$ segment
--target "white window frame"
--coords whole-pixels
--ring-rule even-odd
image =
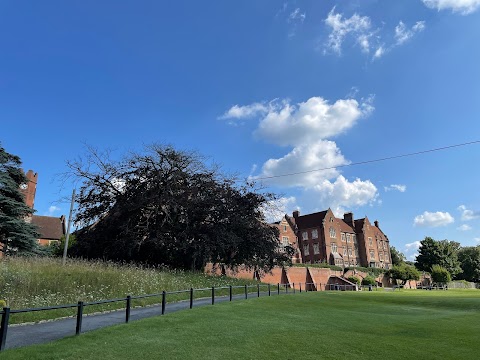
[[[346,241],[345,233],[342,232],[341,235],[341,241],[344,242]]]
[[[330,238],[336,238],[336,231],[334,227],[330,227],[329,231],[330,235]]]
[[[317,229],[313,229],[311,232],[312,239],[318,239],[318,231]]]
[[[347,232],[346,237],[347,241],[345,242],[350,243],[351,243],[351,234],[348,234]]]
[[[290,245],[289,238],[286,236],[282,236],[282,245],[284,246],[288,246]]]
[[[309,245],[307,244],[303,246],[304,254],[305,256],[309,256],[310,255],[309,250]]]
[[[337,253],[338,251],[338,247],[336,243],[331,243],[331,252],[333,253]]]
[[[307,231],[303,231],[302,234],[302,240],[308,240],[308,233]]]
[[[320,252],[319,244],[318,243],[314,243],[313,245],[313,249],[314,255],[318,255]]]

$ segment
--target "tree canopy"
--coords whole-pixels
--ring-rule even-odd
[[[458,253],[461,245],[458,242],[446,240],[437,241],[427,236],[421,243],[416,260],[415,265],[419,270],[430,272],[433,265],[438,265],[444,268],[453,276],[454,276],[462,272],[458,258]]]
[[[76,243],[72,249],[72,254],[85,257],[159,264],[186,269],[200,269],[206,262],[221,263],[230,267],[242,265],[259,269],[268,269],[280,262],[288,261],[288,253],[279,252],[278,229],[267,223],[262,209],[276,197],[272,194],[259,192],[253,183],[237,185],[235,179],[222,174],[217,166],[207,166],[204,159],[196,153],[177,150],[170,146],[152,145],[145,148],[144,153],[133,153],[118,161],[111,160],[108,152],[101,152],[91,149],[83,159],[67,162],[72,174],[82,182],[76,201],[78,206],[75,221],[82,226],[76,233]]]
[[[451,276],[447,269],[438,265],[433,265],[431,270],[431,274],[433,282],[439,284],[445,284],[451,281]]]
[[[0,144],[0,249],[5,255],[14,254],[31,254],[36,252],[37,248],[37,244],[36,239],[38,235],[36,227],[32,224],[25,221],[34,211],[25,204],[23,195],[20,190],[20,185],[25,184],[27,180],[21,166],[21,162],[20,158],[7,152]]]
[[[404,263],[403,264],[391,266],[393,267],[387,271],[387,275],[391,278],[395,280],[401,280],[404,284],[409,280],[419,280],[420,278],[420,274],[418,270],[413,266],[408,265]]]
[[[395,248],[396,247],[391,246],[390,249],[391,255],[392,265],[399,265],[405,262],[406,258],[404,254]]]
[[[480,245],[475,247],[463,247],[459,250],[458,255],[459,260],[461,264],[462,272],[458,277],[461,279],[472,282],[480,282]]]

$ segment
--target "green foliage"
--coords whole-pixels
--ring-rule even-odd
[[[1,300],[0,298],[0,309],[7,306],[7,304],[5,300]]]
[[[397,265],[388,270],[387,275],[391,278],[395,280],[400,280],[404,283],[409,280],[419,280],[420,278],[420,273],[415,267],[405,264],[400,264],[402,265]]]
[[[458,256],[461,266],[463,273],[459,274],[458,278],[471,282],[480,282],[480,245],[475,247],[464,247],[459,250]]]
[[[395,247],[391,246],[390,249],[391,255],[392,265],[399,265],[405,262],[406,260],[406,259],[405,255],[396,249]]]
[[[376,281],[375,278],[369,275],[367,276],[363,279],[361,283],[363,284],[361,285],[376,285]]]
[[[433,265],[439,265],[447,270],[454,277],[462,271],[458,257],[458,253],[461,245],[457,242],[447,240],[437,241],[429,237],[427,237],[421,241],[421,245],[419,249],[419,255],[417,256],[415,266],[420,270],[429,272]]]
[[[327,264],[329,263],[323,263],[309,264],[303,263],[305,264],[292,264],[292,266],[297,267],[303,267],[322,268],[328,268],[335,271],[343,271],[343,268],[339,266],[333,265]]]
[[[25,218],[32,214],[33,210],[25,205],[23,195],[20,190],[20,185],[25,184],[27,180],[21,168],[21,162],[20,157],[7,153],[0,143],[0,249],[5,255],[18,254],[32,254],[36,252],[38,246],[36,241],[38,234],[35,226],[25,221]]]
[[[431,270],[431,274],[433,282],[438,284],[439,283],[445,284],[451,281],[451,276],[447,269],[444,268],[438,265],[433,265]]]
[[[347,278],[347,280],[353,283],[360,285],[361,283],[361,281],[359,277],[353,276],[351,276]]]
[[[64,248],[65,244],[65,239],[66,241],[65,235],[62,235],[60,241],[51,245],[50,246],[52,255],[55,256],[59,257],[63,257]],[[69,234],[69,239],[67,253],[68,255],[70,252],[70,250],[76,246],[76,235],[74,234]]]
[[[232,285],[257,284],[254,280],[236,279],[220,276],[211,276],[198,272],[189,272],[164,268],[144,267],[132,264],[117,264],[112,262],[92,261],[69,259],[65,266],[61,266],[61,259],[40,257],[10,257],[0,263],[0,298],[6,300],[12,309],[50,306],[76,303],[80,300],[87,302],[124,297],[128,295],[137,295],[161,293],[163,291],[183,290],[191,288],[207,288]],[[61,309],[57,310],[18,314],[11,317],[11,322],[16,323],[41,320],[71,315],[75,314],[75,309]],[[85,311],[89,313],[125,307],[124,303],[120,302],[111,304],[85,307]],[[132,301],[132,306],[142,306],[161,302],[160,296]],[[168,301],[176,301],[188,298],[188,294],[168,295]],[[209,291],[199,292],[194,296],[205,297],[209,296]],[[218,296],[228,294],[228,289],[215,291]],[[233,289],[239,294],[243,289]]]
[[[85,159],[68,163],[72,175],[82,182],[76,200],[78,206],[75,222],[89,225],[76,232],[77,242],[72,249],[72,255],[88,258],[99,258],[117,261],[133,261],[151,264],[162,264],[172,267],[186,269],[200,269],[208,262],[221,263],[228,267],[242,266],[266,270],[290,260],[287,253],[278,251],[278,229],[267,223],[263,209],[276,198],[273,194],[259,193],[254,184],[237,185],[236,179],[220,173],[218,167],[206,165],[203,158],[197,154],[177,150],[169,146],[153,145],[146,148],[143,153],[131,154],[119,161],[109,160],[108,153],[102,154],[92,149]]]

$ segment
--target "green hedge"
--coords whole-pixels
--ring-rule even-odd
[[[293,267],[302,267],[321,268],[328,268],[332,270],[338,271],[342,271],[343,269],[343,268],[338,266],[332,265],[325,263],[319,263],[315,264],[292,264]]]
[[[364,272],[370,274],[374,275],[375,277],[385,273],[388,270],[380,268],[364,267],[347,267],[344,269],[344,273],[348,271],[349,270],[356,270]]]

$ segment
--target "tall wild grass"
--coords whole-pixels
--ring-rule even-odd
[[[147,268],[137,265],[97,261],[75,260],[69,259],[64,267],[60,259],[52,258],[39,258],[11,257],[0,260],[0,300],[4,300],[11,309],[17,309],[68,304],[75,304],[79,301],[89,302],[139,295],[159,293],[163,291],[184,290],[192,288],[206,288],[233,285],[257,284],[253,281],[208,275],[197,272],[189,272],[159,268]],[[12,314],[11,322],[16,323],[28,321],[35,321],[73,315],[76,309],[60,309],[32,313]],[[125,307],[125,302],[91,306],[86,307],[84,312],[89,313]],[[143,306],[161,302],[160,296],[132,301],[132,306]],[[168,295],[167,302],[176,301],[188,298],[188,294]],[[209,291],[197,291],[195,297],[205,297],[210,295]],[[226,295],[229,290],[218,290],[217,295]],[[237,293],[243,291],[238,288]]]

